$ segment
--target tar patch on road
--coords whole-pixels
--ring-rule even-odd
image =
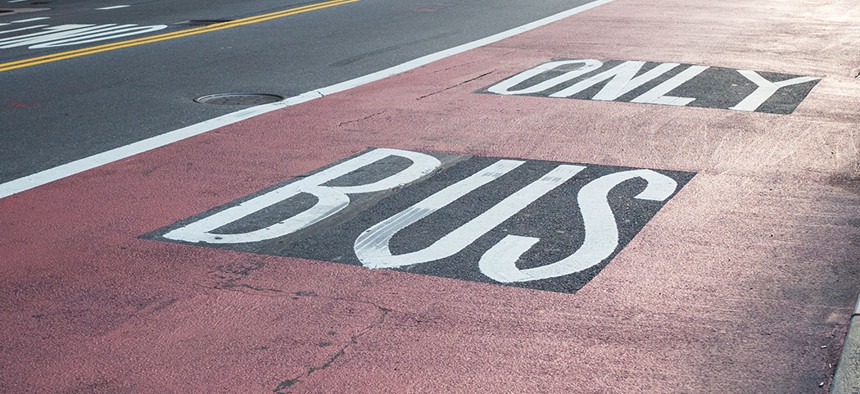
[[[782,114],[791,114],[810,92],[821,78],[816,77],[673,63],[662,63],[638,61],[601,61],[592,59],[562,60],[548,62],[520,73],[479,91],[481,93],[628,102],[726,109]]]
[[[361,154],[146,235],[147,238],[263,254],[312,259],[481,282],[496,283],[561,292],[575,292],[593,278],[695,174],[685,172],[417,152],[391,149],[371,149]]]

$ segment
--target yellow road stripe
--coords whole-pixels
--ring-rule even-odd
[[[264,21],[259,19],[264,18],[267,20],[325,8],[348,3],[354,2],[359,0],[333,0],[324,2],[261,15],[254,16],[231,21],[218,23],[206,26],[178,31],[117,42],[48,55],[1,64],[0,67],[8,65],[55,57],[65,56],[71,54],[111,48],[115,46],[120,46],[125,47],[130,44],[139,42],[148,43],[152,40],[161,41],[168,39],[176,38],[234,27]]]
[[[78,57],[109,51],[200,34],[247,25],[298,14],[332,7],[357,2],[361,0],[331,0],[319,3],[238,19],[231,21],[218,23],[206,26],[122,41],[62,52],[5,63],[0,63],[0,72],[63,60]]]

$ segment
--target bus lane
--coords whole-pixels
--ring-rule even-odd
[[[550,25],[377,82],[262,115],[0,200],[3,233],[0,289],[4,292],[2,379],[7,388],[86,389],[164,391],[349,391],[750,392],[811,392],[828,390],[860,282],[857,266],[860,201],[856,100],[860,87],[846,67],[859,59],[842,49],[860,36],[848,26],[860,16],[847,0],[811,8],[803,1],[779,3],[618,0]]]

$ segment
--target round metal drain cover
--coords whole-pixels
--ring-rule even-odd
[[[280,101],[285,98],[282,96],[273,94],[253,93],[221,93],[202,96],[193,100],[199,103],[217,105],[251,106],[271,103]]]

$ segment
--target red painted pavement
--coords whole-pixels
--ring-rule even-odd
[[[384,81],[263,116],[0,200],[0,391],[5,392],[391,392],[816,392],[828,388],[856,291],[860,290],[860,186],[857,160],[860,84],[848,74],[859,62],[860,8],[850,1],[790,1],[620,0],[560,22]],[[138,239],[144,234],[369,148],[381,147],[690,171],[699,173],[594,280],[576,294],[551,293],[313,261],[257,255]],[[825,77],[792,116],[637,104],[474,94],[479,89],[553,58],[587,58],[691,63]]]

